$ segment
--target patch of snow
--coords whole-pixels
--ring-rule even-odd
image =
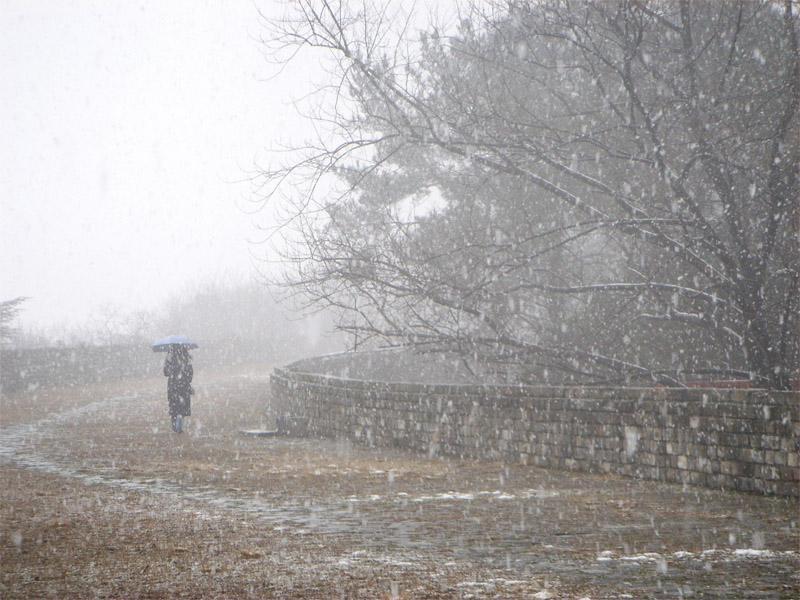
[[[521,499],[546,498],[558,496],[560,492],[554,491],[536,490],[530,489],[513,494],[499,490],[491,491],[480,491],[475,493],[453,492],[453,491],[432,495],[421,496],[411,499],[412,502],[443,501],[457,500],[464,501],[471,501],[480,496],[484,497],[488,497],[492,500],[510,500]],[[404,494],[396,494],[399,496]]]
[[[494,583],[503,585],[508,586],[518,585],[522,585],[526,583],[525,581],[517,580],[510,580],[502,578],[494,578],[487,580],[491,583]]]
[[[23,536],[21,531],[15,531],[10,535],[10,539],[13,544],[19,549],[21,548],[23,540]]]
[[[705,550],[699,553],[694,553],[686,551],[678,551],[673,553],[672,556],[677,559],[720,560],[728,561],[737,559],[758,558],[769,558],[781,556],[795,556],[800,557],[800,553],[791,550],[780,552],[775,551],[749,548],[744,548],[731,551],[727,550],[713,549]]]
[[[495,492],[494,499],[499,500],[511,500],[517,498],[514,495],[505,493],[499,493]]]
[[[776,555],[772,550],[750,549],[734,549],[734,555],[740,557],[768,557]]]
[[[412,499],[412,502],[441,501],[455,500],[470,501],[475,499],[475,495],[471,493],[446,492],[430,496],[421,496]]]
[[[642,554],[628,556],[623,556],[618,559],[622,561],[637,562],[656,562],[664,559],[661,555],[657,553],[646,553]]]

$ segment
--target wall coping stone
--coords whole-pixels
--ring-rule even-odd
[[[275,368],[272,376],[309,383],[349,389],[378,390],[390,390],[394,392],[423,392],[448,395],[458,393],[468,396],[488,395],[515,398],[520,397],[590,399],[600,400],[604,399],[617,400],[660,401],[696,403],[705,401],[738,405],[744,403],[753,403],[754,397],[771,404],[797,406],[800,393],[791,391],[751,390],[735,390],[712,388],[657,387],[625,387],[577,385],[573,386],[546,386],[523,384],[441,384],[402,382],[385,382],[298,371],[292,368],[293,364]]]

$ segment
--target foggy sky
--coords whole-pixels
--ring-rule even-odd
[[[129,310],[153,307],[196,281],[225,273],[246,274],[253,272],[247,239],[257,235],[250,218],[237,207],[252,194],[246,178],[258,161],[290,135],[297,138],[307,126],[299,119],[290,101],[308,92],[310,75],[297,65],[283,73],[265,60],[259,38],[264,32],[257,10],[277,15],[281,9],[273,2],[180,1],[143,0],[138,2],[6,0],[0,13],[0,95],[2,154],[0,161],[0,300],[30,295],[21,318],[22,324],[82,323],[92,312],[110,304]]]

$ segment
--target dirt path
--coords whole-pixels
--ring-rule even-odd
[[[435,460],[356,447],[346,442],[241,436],[237,429],[261,424],[269,386],[262,374],[198,374],[198,393],[185,435],[170,432],[162,380],[147,380],[13,395],[2,398],[0,438],[0,598],[174,598],[624,598],[800,598],[799,507],[785,500],[589,475],[579,475],[483,461]]]

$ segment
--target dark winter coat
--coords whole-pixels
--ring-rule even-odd
[[[180,347],[175,351],[170,351],[165,361],[163,371],[168,380],[168,401],[170,414],[187,416],[191,415],[191,395],[193,391],[191,384],[193,377],[193,369],[188,351]]]

